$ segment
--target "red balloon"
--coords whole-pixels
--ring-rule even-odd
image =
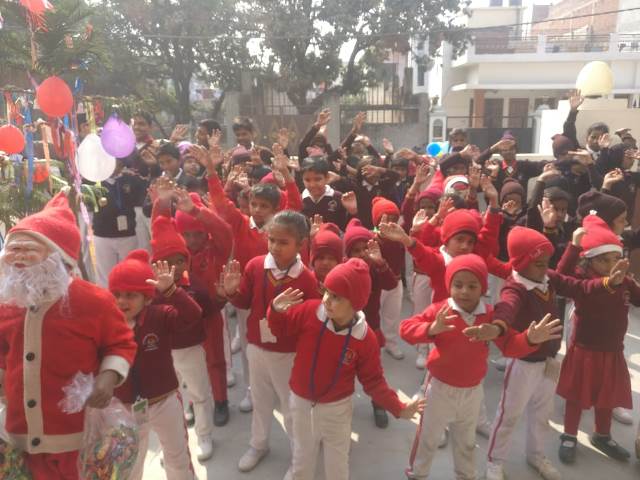
[[[24,137],[20,129],[12,125],[5,125],[0,128],[0,149],[8,154],[15,154],[23,151],[25,144]]]
[[[36,99],[39,107],[43,112],[52,117],[61,117],[71,112],[73,105],[73,96],[71,91],[65,81],[58,77],[53,76],[44,80],[37,89],[36,94]]]

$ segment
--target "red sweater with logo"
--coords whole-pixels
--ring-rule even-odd
[[[291,390],[297,395],[308,400],[320,403],[336,402],[354,394],[356,376],[366,392],[376,404],[383,407],[397,417],[405,406],[394,390],[389,387],[385,379],[380,357],[380,352],[375,333],[369,328],[362,314],[352,329],[351,336],[338,377],[332,387],[331,383],[336,373],[348,334],[348,328],[336,333],[330,319],[325,327],[327,318],[321,300],[314,299],[293,307],[285,313],[279,313],[272,308],[269,309],[268,320],[271,331],[278,337],[283,336],[294,340],[296,347],[296,354],[290,380]],[[317,356],[315,373],[314,377],[310,379],[314,356]],[[315,384],[314,390],[316,398],[312,396],[311,381]]]
[[[248,342],[269,351],[280,352],[295,352],[295,339],[288,337],[278,337],[276,342],[264,341],[261,334],[260,321],[266,319],[268,307],[274,298],[288,288],[299,289],[304,293],[304,299],[312,299],[320,297],[317,281],[313,273],[306,266],[297,278],[287,276],[277,281],[270,271],[264,267],[266,255],[261,255],[250,260],[246,265],[238,292],[228,300],[235,306],[242,309],[250,309],[249,315],[247,319],[247,336]]]

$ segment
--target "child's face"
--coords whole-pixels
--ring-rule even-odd
[[[437,210],[437,206],[435,202],[428,198],[424,198],[420,200],[418,207],[425,210],[428,218],[430,218],[435,214]]]
[[[253,217],[254,221],[258,227],[262,227],[275,213],[275,209],[273,205],[267,200],[259,197],[251,197],[249,204],[250,216]]]
[[[617,235],[621,235],[626,227],[627,225],[627,213],[628,212],[624,211],[612,221],[611,228],[613,232]]]
[[[366,261],[368,259],[368,255],[367,242],[363,240],[360,240],[355,242],[352,246],[349,256],[349,258],[359,258]]]
[[[198,126],[196,133],[196,140],[198,144],[199,145],[203,146],[208,147],[208,139],[209,135],[207,130],[206,128],[202,126]]]
[[[152,300],[139,292],[128,292],[130,291],[122,292],[117,291],[113,292],[117,305],[119,309],[124,315],[128,322],[132,322]]]
[[[315,258],[312,266],[318,280],[323,282],[327,275],[334,267],[338,265],[339,261],[331,254],[327,253],[322,253],[315,257]]]
[[[521,211],[522,209],[522,196],[518,194],[514,193],[505,196],[502,203],[503,205],[508,202],[510,201],[514,202],[516,207],[517,211]]]
[[[305,188],[307,189],[313,198],[319,198],[324,194],[326,185],[328,180],[328,177],[320,173],[311,171],[304,172],[302,177]]]
[[[175,267],[174,280],[176,283],[183,279],[184,273],[188,267],[187,260],[185,256],[181,254],[174,254],[164,259],[169,265],[169,267]]]
[[[568,207],[569,205],[567,200],[562,199],[560,200],[556,200],[551,202],[555,209],[557,213],[559,222],[565,222],[568,211]]]
[[[299,252],[301,247],[301,242],[286,228],[280,225],[272,224],[268,230],[268,249],[279,268],[287,268],[292,264]]]
[[[398,174],[401,180],[405,180],[407,178],[408,174],[408,170],[406,167],[402,166],[396,166],[391,166],[391,170]]]
[[[204,232],[198,231],[185,231],[182,235],[185,241],[190,252],[194,252],[195,253],[201,251],[205,246],[208,239],[208,234]]]
[[[475,247],[476,241],[476,237],[470,233],[466,233],[462,232],[455,235],[450,238],[446,245],[446,249],[447,253],[453,257],[459,256],[460,255],[472,253]]]
[[[509,147],[500,149],[500,154],[505,161],[510,162],[516,160],[516,155],[517,151],[515,143]]]
[[[390,223],[397,223],[399,220],[400,216],[396,214],[387,214],[387,221]]]
[[[185,173],[192,176],[197,177],[200,171],[200,165],[195,158],[189,156],[184,158],[183,167]]]
[[[458,163],[450,167],[446,170],[446,175],[447,177],[457,175],[466,175],[468,172],[468,168],[466,164],[462,163]]]
[[[249,198],[245,196],[239,196],[237,200],[238,206],[238,208],[244,215],[251,216],[250,209],[250,205]]]
[[[472,273],[469,271],[463,270],[456,273],[453,277],[450,289],[450,295],[456,303],[466,311],[469,312],[473,312],[477,306],[482,295],[482,288],[479,279]]]
[[[549,267],[550,255],[542,255],[537,259],[533,261],[524,269],[519,273],[524,277],[535,282],[541,283],[544,279],[547,274],[547,271]]]
[[[449,141],[451,148],[462,147],[462,148],[466,146],[467,144],[467,137],[464,135],[460,134],[456,134],[456,135],[451,136]]]
[[[588,134],[587,139],[587,144],[590,149],[594,151],[599,151],[600,147],[598,143],[599,138],[605,133],[601,130],[599,130],[595,129]]]
[[[589,264],[590,268],[599,276],[605,277],[609,275],[612,269],[616,264],[623,256],[618,252],[609,252],[597,256],[590,259]]]
[[[137,141],[142,141],[146,140],[151,130],[151,126],[144,118],[136,115],[133,119],[134,120],[133,125],[133,130]]]
[[[364,170],[363,175],[364,179],[371,185],[373,185],[377,184],[380,179],[380,173],[376,170],[370,170],[366,169],[368,170]]]
[[[235,137],[236,135],[236,140],[238,144],[246,147],[247,148],[251,147],[253,140],[253,132],[247,129],[243,128],[238,128],[234,130]]]
[[[323,297],[323,303],[328,317],[340,326],[347,325],[354,317],[356,313],[353,308],[350,301],[347,298],[339,296],[327,289]]]
[[[164,154],[158,155],[158,163],[163,172],[172,177],[174,177],[178,172],[180,168],[180,163],[178,159],[172,156]]]

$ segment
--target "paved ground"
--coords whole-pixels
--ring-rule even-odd
[[[376,480],[404,479],[403,473],[415,432],[415,423],[391,419],[389,427],[385,431],[374,427],[369,398],[358,388],[356,393],[351,452],[351,474],[353,480],[371,479]],[[238,479],[281,480],[287,469],[290,455],[288,442],[281,426],[274,417],[270,455],[250,474],[242,474],[236,469],[237,461],[247,447],[250,428],[250,414],[241,414],[237,406],[244,392],[241,384],[230,389],[231,419],[228,425],[215,431],[215,450],[213,458],[203,466],[193,458],[198,480]],[[637,480],[640,476],[640,462],[633,457],[629,463],[620,463],[609,459],[590,447],[588,439],[593,423],[592,413],[586,413],[581,424],[577,462],[573,467],[560,467],[565,480],[582,479]],[[635,310],[631,316],[631,323],[626,342],[627,357],[632,377],[635,422],[633,428],[613,422],[613,437],[632,451],[640,415],[640,310]],[[411,347],[405,345],[406,358],[399,362],[383,353],[383,361],[387,378],[392,386],[408,396],[415,394],[424,374],[414,367],[415,355]],[[541,478],[526,465],[524,457],[524,429],[522,421],[514,438],[511,461],[505,467],[510,480],[532,480]],[[502,385],[502,375],[491,366],[485,382],[485,389],[490,418],[495,411]],[[153,437],[144,476],[145,480],[159,480],[165,478],[160,462],[161,455],[157,441]],[[562,427],[562,404],[557,397],[555,412],[552,420],[547,455],[557,464],[558,433]],[[436,458],[430,479],[454,479],[450,448],[446,448]],[[478,438],[477,461],[478,479],[483,478],[487,443],[486,439]],[[239,378],[239,358],[234,355],[234,368]],[[195,447],[195,434],[190,430],[190,444]],[[325,478],[319,471],[317,479]],[[405,301],[405,311],[410,307]]]

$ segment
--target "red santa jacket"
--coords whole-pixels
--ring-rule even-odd
[[[6,429],[15,445],[29,453],[61,453],[79,449],[82,439],[84,412],[69,414],[62,412],[58,404],[64,397],[63,387],[67,386],[78,372],[97,374],[105,370],[117,371],[124,382],[136,352],[136,345],[132,333],[110,292],[83,280],[75,279],[70,284],[67,297],[35,308],[25,309],[4,305],[0,306],[0,366],[7,403]]]
[[[328,319],[320,299],[312,299],[292,308],[284,314],[276,312],[273,308],[269,308],[268,319],[269,326],[274,335],[296,339],[296,354],[290,380],[291,390],[297,395],[308,400],[321,403],[335,402],[353,395],[356,375],[367,394],[372,397],[373,401],[398,417],[405,405],[387,384],[381,363],[379,346],[375,334],[368,326],[362,313],[358,313],[358,318],[351,330],[351,337],[347,339],[348,329],[336,332],[332,322]],[[337,379],[332,386],[332,380],[339,367],[343,349],[348,339],[348,344]],[[310,378],[315,356],[316,364],[314,376]],[[311,386],[313,381],[313,393]]]
[[[473,342],[461,332],[469,326],[491,323],[493,319],[493,311],[492,307],[481,302],[475,312],[469,316],[469,323],[463,319],[461,313],[456,310],[455,304],[450,298],[431,305],[422,313],[403,321],[400,325],[400,336],[410,344],[434,343],[436,348],[432,349],[426,363],[429,373],[442,382],[460,388],[468,388],[476,386],[481,383],[487,372],[487,361],[489,352],[488,343],[484,342]],[[494,342],[506,357],[523,357],[537,350],[538,346],[529,345],[525,331],[520,333],[508,327],[506,332]],[[429,330],[439,311],[447,302],[452,309],[450,315],[457,315],[452,323],[456,328],[451,331],[441,333],[435,336],[429,335]]]

